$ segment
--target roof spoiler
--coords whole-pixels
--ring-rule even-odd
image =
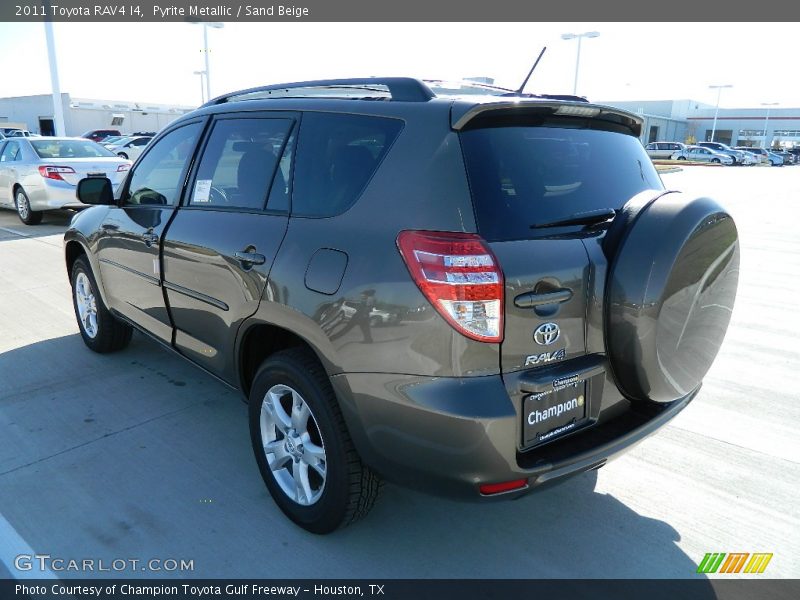
[[[478,117],[498,116],[515,113],[521,115],[526,113],[558,117],[574,117],[601,120],[628,128],[635,137],[639,137],[644,120],[636,114],[613,107],[588,103],[585,99],[575,100],[560,100],[560,97],[535,96],[526,101],[525,97],[512,100],[479,103],[465,108],[454,106],[451,115],[451,127],[457,131],[461,130]]]

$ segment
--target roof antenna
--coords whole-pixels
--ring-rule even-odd
[[[542,49],[539,55],[531,69],[519,88],[519,89],[514,92],[518,95],[521,95],[533,72],[536,68],[538,64],[546,50],[546,46],[542,48]]]

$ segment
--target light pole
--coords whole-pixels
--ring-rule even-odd
[[[767,149],[772,145],[768,143],[768,137],[767,139],[768,131],[768,125],[770,113],[770,108],[779,104],[778,102],[772,102],[770,103],[761,103],[761,107],[762,106],[768,107],[767,108],[764,126],[763,148]]]
[[[562,34],[561,37],[564,40],[569,40],[577,38],[578,42],[574,80],[573,91],[573,95],[577,95],[577,89],[579,70],[582,38],[597,38],[601,33],[594,31],[579,34],[569,33]]]
[[[201,100],[201,104],[204,104],[206,102],[205,89],[205,85],[204,78],[206,74],[206,70],[199,70],[192,73],[195,75],[199,75],[200,77]]]
[[[713,121],[711,137],[711,142],[714,142],[717,121],[720,101],[721,93],[722,88],[731,88],[734,86],[730,84],[725,84],[723,85],[710,85],[709,88],[712,89],[717,89],[718,92],[714,119]]]
[[[205,65],[205,78],[206,96],[209,100],[211,98],[210,77],[209,54],[208,43],[208,28],[220,29],[224,27],[224,24],[219,22],[206,22],[192,21],[192,24],[202,24],[203,28],[203,42],[204,44],[203,49]]]
[[[61,96],[58,69],[52,23],[52,19],[45,19],[44,24],[50,71],[51,80],[54,121],[54,129],[53,133],[58,136],[62,136],[66,135],[62,100]],[[47,10],[51,6],[46,2]]]

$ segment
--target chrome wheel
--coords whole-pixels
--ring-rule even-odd
[[[30,207],[26,196],[23,192],[18,192],[16,198],[16,204],[18,213],[21,219],[25,221],[29,218],[30,212]]]
[[[80,323],[81,327],[88,337],[92,339],[96,337],[98,332],[97,317],[97,305],[96,301],[89,278],[85,273],[81,272],[77,276],[75,280],[74,294]]]
[[[308,506],[315,504],[321,497],[325,486],[327,471],[325,448],[317,422],[307,403],[297,391],[288,386],[279,384],[271,387],[262,400],[260,419],[261,442],[269,467],[276,482],[288,498],[301,505]]]

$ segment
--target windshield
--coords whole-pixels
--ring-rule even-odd
[[[109,157],[115,157],[116,155],[99,145],[91,141],[85,140],[39,140],[37,141],[30,141],[31,145],[40,158],[46,159],[65,158],[86,158]]]
[[[460,133],[479,231],[487,241],[526,239],[556,233],[553,229],[531,229],[534,224],[559,221],[575,215],[601,209],[619,209],[633,196],[646,189],[663,189],[663,185],[650,159],[637,138],[627,134],[604,131],[555,127],[512,126],[470,130]]]

